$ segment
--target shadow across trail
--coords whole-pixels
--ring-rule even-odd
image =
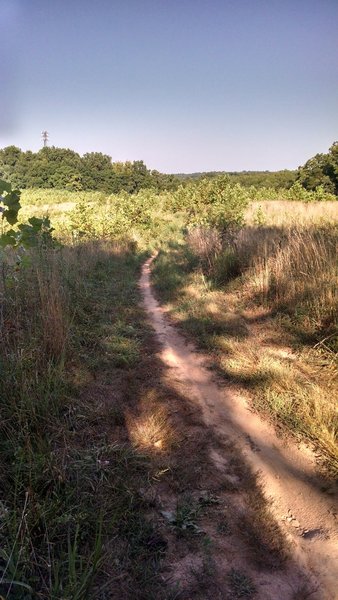
[[[285,524],[285,534],[292,543],[294,558],[309,579],[313,577],[319,586],[316,597],[331,600],[335,599],[336,586],[335,575],[338,565],[337,534],[335,519],[336,509],[333,498],[325,496],[320,489],[321,481],[315,477],[312,457],[302,452],[292,443],[287,444],[276,436],[274,429],[257,415],[251,412],[243,399],[215,381],[215,376],[209,371],[207,358],[196,351],[193,345],[187,342],[169,322],[151,290],[150,277],[151,264],[155,257],[153,257],[144,264],[140,281],[140,287],[143,295],[144,305],[161,346],[160,357],[167,369],[165,379],[166,385],[197,404],[202,412],[205,424],[220,436],[226,436],[236,441],[252,468],[260,473],[266,496],[272,500],[272,507],[275,517]],[[291,597],[285,589],[285,598]]]

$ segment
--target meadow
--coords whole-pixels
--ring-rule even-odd
[[[218,231],[203,227],[192,229],[181,243],[170,243],[161,251],[154,268],[153,281],[160,297],[179,326],[213,357],[214,366],[219,375],[247,399],[254,409],[262,412],[283,432],[312,443],[319,453],[321,462],[334,477],[338,471],[337,435],[338,431],[337,394],[337,206],[335,202],[304,203],[299,201],[269,201],[251,202],[244,211],[244,225],[225,239]]]
[[[120,598],[179,598],[178,592],[162,582],[159,569],[167,548],[162,526],[154,515],[154,499],[148,490],[169,471],[175,489],[189,487],[189,477],[179,456],[181,434],[168,415],[166,394],[152,380],[160,368],[155,357],[156,345],[140,304],[138,284],[141,265],[155,248],[160,250],[153,272],[153,282],[158,295],[180,328],[211,356],[218,375],[246,396],[254,409],[263,412],[283,433],[312,444],[329,481],[338,472],[336,387],[337,315],[337,271],[336,256],[338,204],[332,195],[298,188],[284,191],[245,189],[224,177],[180,186],[176,191],[157,193],[147,188],[133,195],[55,190],[23,190],[19,224],[30,218],[48,216],[54,229],[50,243],[40,234],[33,245],[1,248],[1,314],[0,387],[1,409],[0,464],[3,498],[0,504],[0,595],[14,599],[48,598],[70,600],[109,598],[103,591],[108,586]],[[246,485],[260,498],[254,482],[247,475]],[[267,522],[261,498],[256,512]]]

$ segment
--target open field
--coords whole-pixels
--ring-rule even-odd
[[[101,192],[72,192],[65,190],[23,190],[21,197],[22,208],[21,219],[25,220],[29,216],[35,216],[40,217],[48,215],[51,219],[56,230],[64,234],[77,227],[72,223],[71,214],[76,212],[76,207],[85,205],[87,209],[86,217],[91,218],[90,209],[95,213],[96,222],[112,219],[111,213],[116,205],[119,196],[105,194]],[[315,225],[329,223],[333,224],[338,222],[338,213],[336,201],[315,202],[295,200],[250,200],[250,190],[245,192],[249,199],[249,204],[245,212],[245,222],[249,225],[285,226],[295,224],[300,225],[313,223]],[[170,193],[158,193],[148,190],[146,195],[151,205],[151,212],[156,219],[170,220],[173,216],[172,201],[174,194]],[[99,234],[103,236],[104,228],[101,222]],[[175,209],[175,213],[181,213],[179,204]],[[157,231],[157,235],[161,232]]]
[[[328,491],[337,472],[337,423],[335,367],[336,335],[336,224],[338,217],[334,202],[265,201],[250,203],[244,191],[223,181],[200,186],[201,197],[188,187],[169,194],[143,190],[132,197],[126,194],[107,196],[97,192],[25,191],[22,196],[21,221],[48,213],[62,246],[42,236],[34,246],[2,249],[0,382],[1,414],[0,468],[3,498],[0,505],[0,593],[5,599],[105,600],[109,598],[160,600],[217,597],[268,599],[274,584],[282,591],[291,577],[293,587],[286,597],[295,600],[309,592],[303,573],[251,467],[229,434],[220,435],[185,387],[174,388],[166,363],[158,354],[161,343],[154,335],[142,303],[138,282],[141,266],[155,247],[161,249],[153,268],[153,280],[158,297],[182,330],[204,350],[228,389],[242,395],[280,430],[312,444],[325,475],[321,485]],[[199,215],[209,215],[211,222],[198,223]],[[212,205],[207,205],[215,185],[216,192]],[[224,214],[232,225],[224,230]],[[222,469],[216,455],[229,466]]]

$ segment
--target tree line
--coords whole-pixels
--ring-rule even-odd
[[[180,184],[227,174],[232,183],[247,187],[279,189],[290,189],[297,182],[310,192],[320,186],[324,191],[338,195],[338,142],[334,142],[327,154],[317,154],[296,170],[228,172],[209,172],[186,174],[163,174],[156,170],[149,170],[142,160],[122,162],[112,162],[111,156],[98,152],[87,153],[81,156],[73,150],[53,147],[45,147],[35,153],[31,151],[23,151],[14,145],[0,149],[0,177],[7,181],[17,188],[46,188],[67,189],[73,191],[96,190],[112,194],[121,192],[136,193],[142,189],[153,189],[159,191],[176,190]]]
[[[15,187],[22,189],[29,188],[47,188],[66,189],[71,191],[96,190],[108,193],[117,193],[124,191],[131,193],[136,193],[141,189],[152,188],[158,191],[176,189],[179,182],[174,176],[161,173],[155,170],[149,170],[142,160],[130,162],[112,162],[111,156],[98,152],[85,153],[82,157],[73,150],[53,147],[45,147],[35,153],[31,151],[23,151],[15,146],[9,146],[0,150],[0,177],[9,182]]]
[[[184,181],[188,180],[192,181],[204,178],[210,178],[217,177],[227,174],[229,177],[231,182],[245,187],[249,187],[253,186],[257,188],[266,187],[264,188],[283,189],[290,189],[297,179],[297,170],[285,170],[287,169],[273,172],[269,171],[251,171],[229,172],[219,172],[215,171],[209,172],[198,172],[187,175],[185,174],[178,174],[177,177]]]
[[[282,189],[290,189],[297,182],[301,184],[307,191],[315,191],[319,186],[323,188],[325,192],[338,195],[338,142],[334,142],[327,153],[317,154],[295,170],[263,171],[219,172],[199,172],[188,174],[178,174],[177,176],[183,181],[189,180],[191,181],[215,177],[226,174],[228,175],[232,183],[238,183],[242,186],[247,187],[253,186],[258,189],[263,188]]]

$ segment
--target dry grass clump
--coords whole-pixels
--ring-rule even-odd
[[[176,440],[175,430],[171,422],[167,407],[163,403],[159,403],[159,399],[156,390],[148,390],[140,400],[140,405],[141,413],[136,416],[131,414],[127,415],[127,426],[130,438],[134,447],[146,453],[167,452],[171,449]]]
[[[60,262],[57,256],[52,250],[47,258],[46,256],[44,261],[39,261],[34,264],[39,294],[39,310],[42,326],[43,348],[47,355],[58,360],[65,353],[69,331],[69,314],[68,299],[63,285],[62,285],[60,269]]]
[[[211,229],[200,227],[195,227],[189,231],[187,238],[187,242],[193,253],[197,255],[208,269],[211,270],[213,266],[213,262],[222,250],[222,242],[220,234],[216,229]]]

